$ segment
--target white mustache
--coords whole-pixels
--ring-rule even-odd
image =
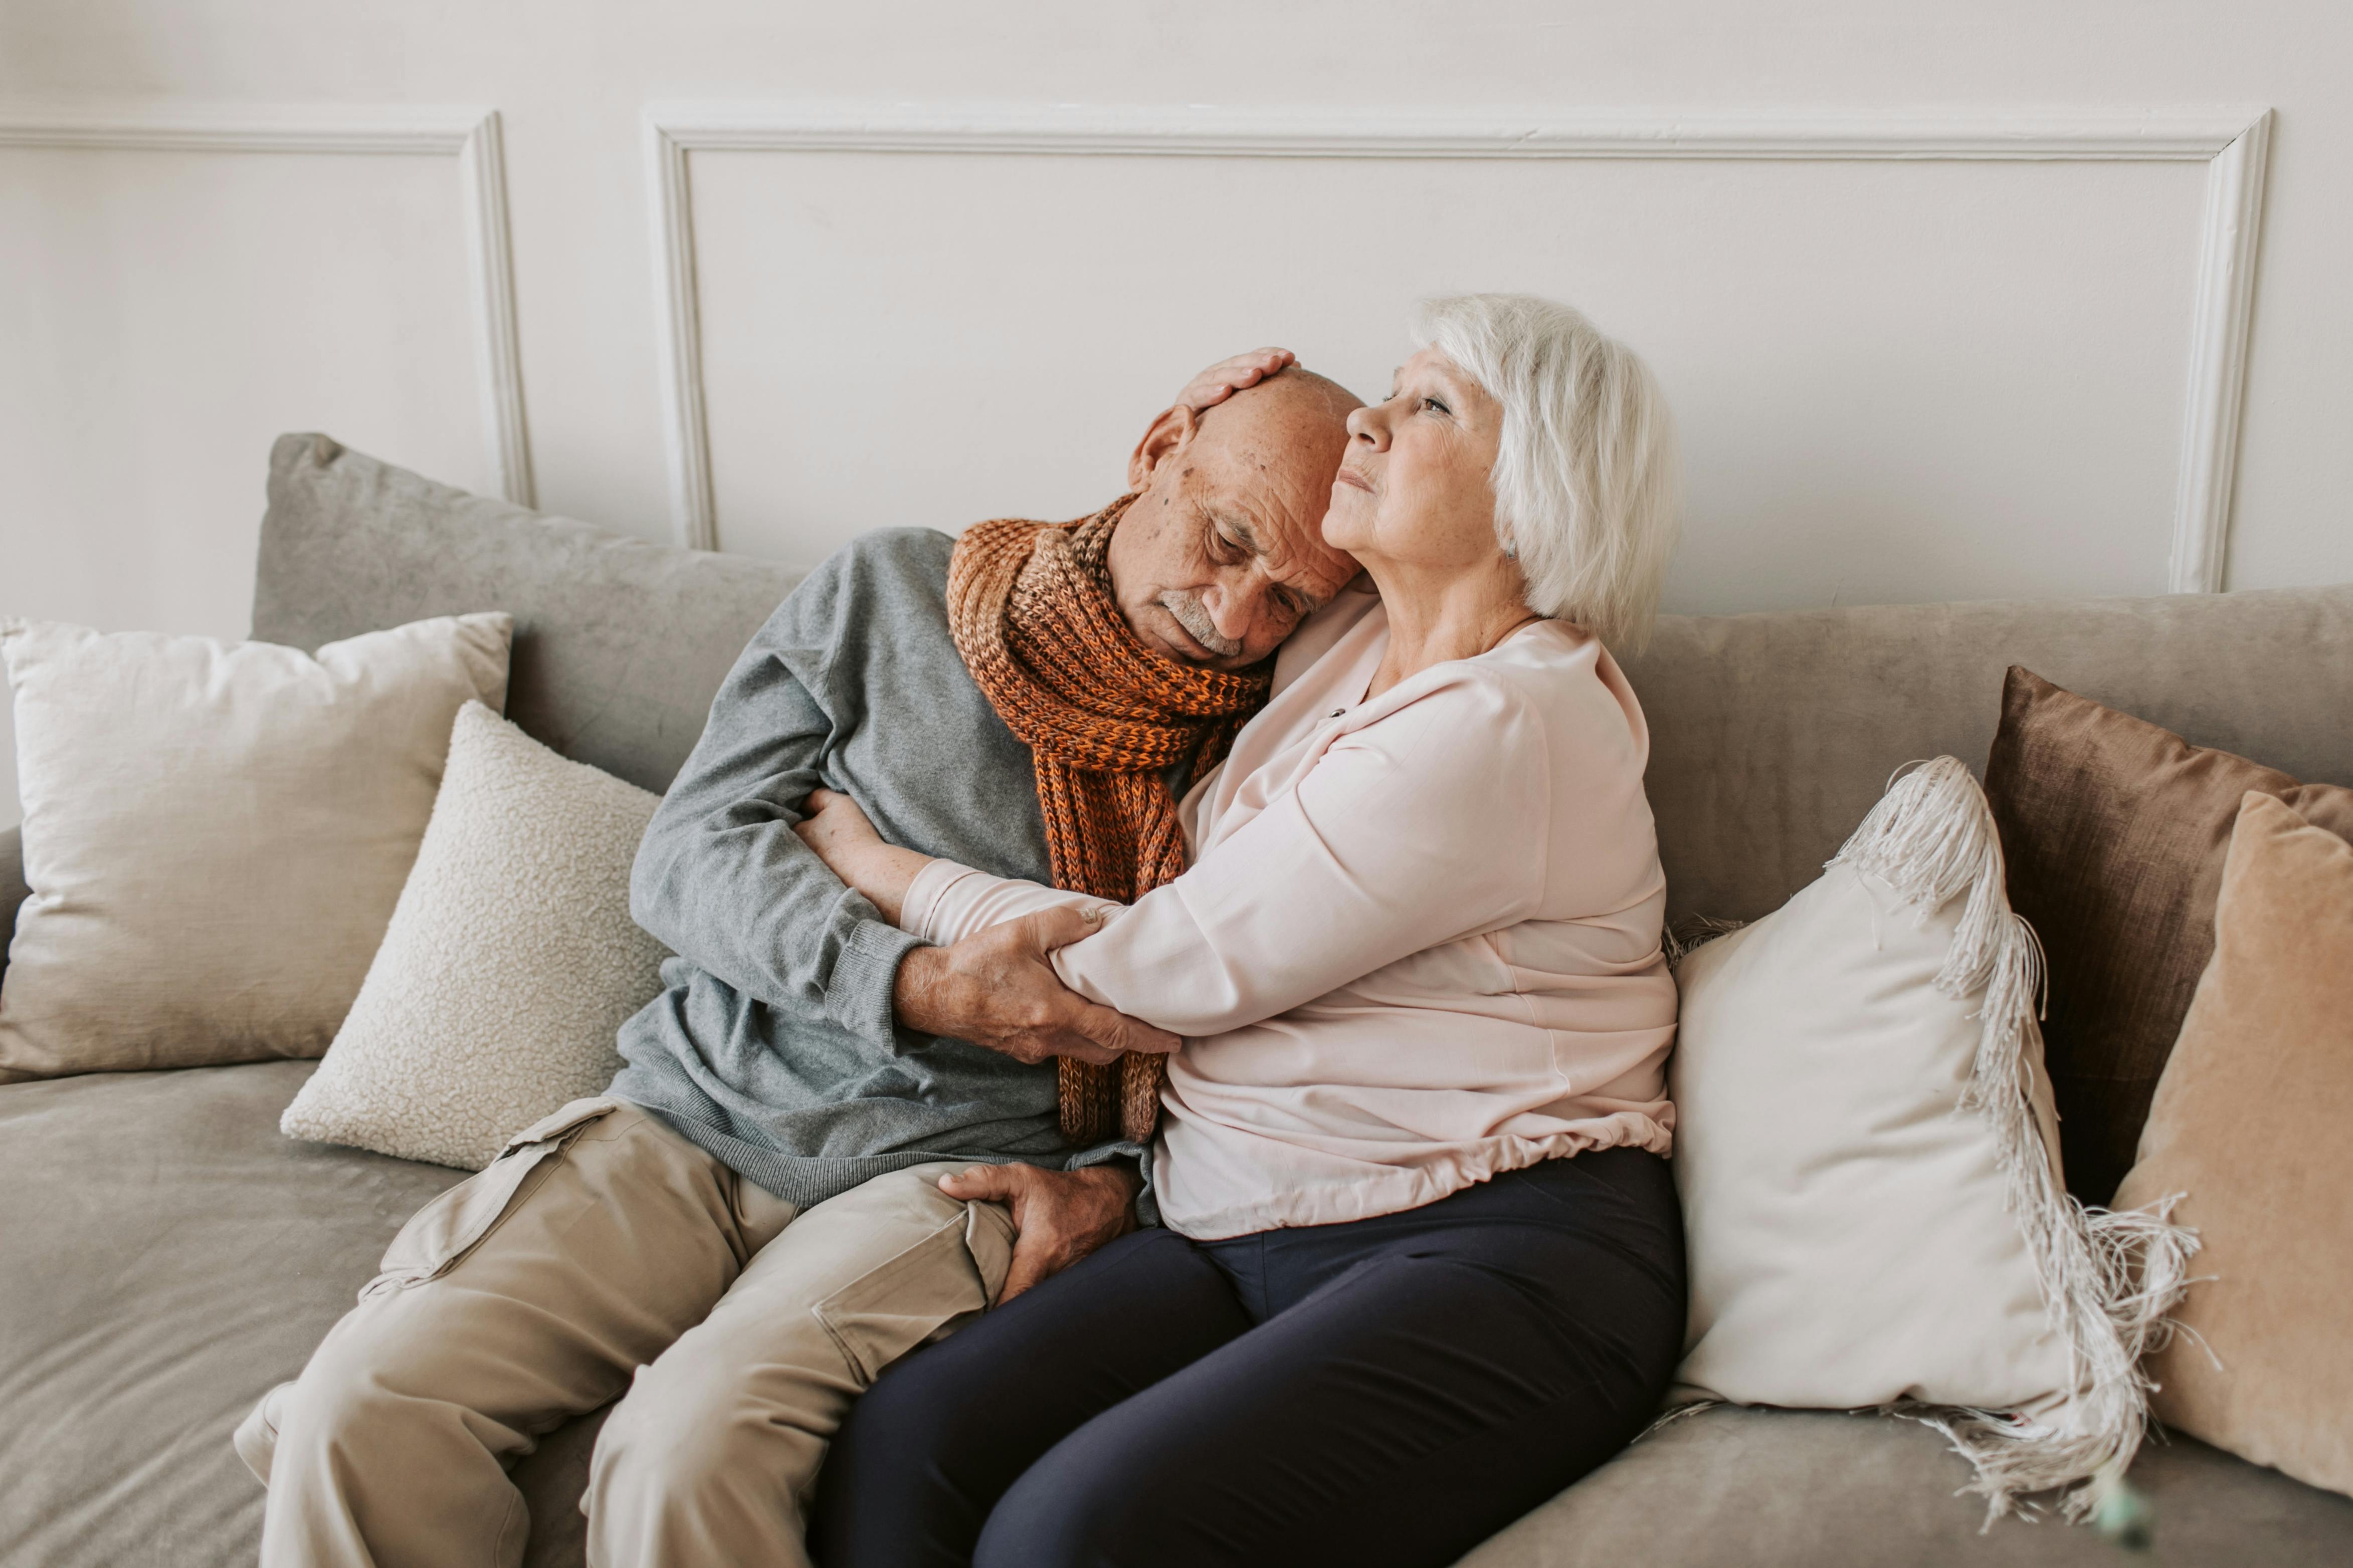
[[[1187,591],[1171,590],[1161,595],[1157,602],[1172,615],[1193,638],[1215,656],[1224,658],[1237,657],[1243,651],[1244,644],[1220,634],[1197,595]]]

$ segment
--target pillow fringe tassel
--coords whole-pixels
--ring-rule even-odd
[[[1662,930],[1662,950],[1671,968],[1678,967],[1692,952],[1710,942],[1741,929],[1748,922],[1743,921],[1720,919],[1694,914]]]
[[[2069,1347],[2073,1385],[2058,1407],[2039,1415],[1906,1403],[1891,1411],[1940,1430],[1977,1471],[1969,1489],[1988,1498],[1987,1525],[2010,1512],[2031,1518],[2033,1495],[2063,1490],[2060,1509],[2072,1521],[2100,1514],[2126,1491],[2123,1480],[2147,1427],[2149,1384],[2140,1360],[2170,1336],[2169,1313],[2189,1282],[2189,1260],[2200,1247],[2195,1232],[2169,1220],[2175,1196],[2131,1212],[2087,1209],[2061,1185],[2032,1110],[2024,1042],[2036,1026],[2043,965],[2039,938],[2008,905],[1999,834],[1980,789],[1963,763],[1948,756],[1924,763],[1894,783],[1829,866],[1843,864],[1883,881],[1926,919],[1958,896],[1968,900],[1936,987],[1957,999],[1983,989],[1982,1034],[1960,1108],[1986,1114],[1995,1128],[2009,1205],[2025,1234],[2053,1326]]]

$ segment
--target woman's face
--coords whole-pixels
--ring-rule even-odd
[[[1347,421],[1350,437],[1322,528],[1326,542],[1369,563],[1377,560],[1424,569],[1490,564],[1496,559],[1495,500],[1490,478],[1498,452],[1503,416],[1501,405],[1440,352],[1425,347],[1399,368],[1388,400],[1353,411]]]

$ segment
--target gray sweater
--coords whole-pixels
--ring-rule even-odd
[[[1131,1142],[1073,1151],[1058,1134],[1054,1065],[1028,1065],[965,1041],[923,1036],[895,1026],[891,1001],[899,961],[918,941],[882,921],[871,901],[847,888],[791,831],[807,793],[820,784],[852,796],[890,842],[1015,878],[1052,880],[1031,759],[971,679],[948,632],[944,596],[952,539],[926,529],[868,533],[826,562],[790,595],[745,648],[714,700],[703,734],[650,822],[633,867],[632,915],[678,955],[662,967],[666,991],[622,1026],[617,1043],[626,1064],[610,1091],[648,1109],[735,1171],[784,1199],[807,1207],[884,1172],[942,1158],[1073,1167],[1143,1152]]]

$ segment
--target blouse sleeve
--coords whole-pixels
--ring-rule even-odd
[[[1089,998],[1189,1038],[1215,1035],[1277,1015],[1416,952],[1525,920],[1540,905],[1547,860],[1553,782],[1540,713],[1510,680],[1469,669],[1375,722],[1336,739],[1291,791],[1206,853],[1187,873],[1110,919],[1103,931],[1057,952],[1054,964],[1066,984]]]
[[[1125,909],[1117,902],[1082,893],[1057,889],[1022,879],[996,877],[949,860],[934,858],[914,878],[902,904],[900,929],[933,944],[948,945],[997,923],[1055,907],[1098,909],[1109,919]]]

